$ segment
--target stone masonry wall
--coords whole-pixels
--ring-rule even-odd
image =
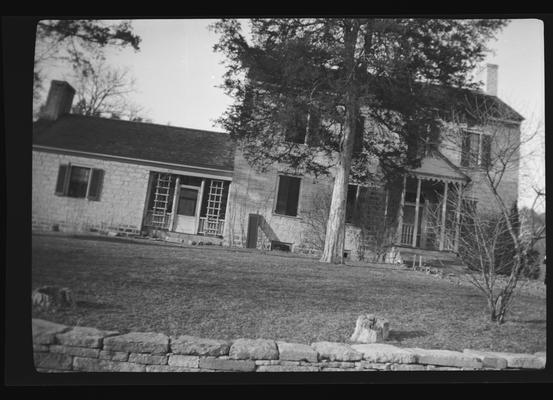
[[[140,232],[149,177],[149,168],[132,164],[37,151],[33,151],[32,204],[32,221],[34,230],[52,230],[56,224],[60,231],[88,231],[93,230],[104,231],[111,230],[135,234]],[[91,201],[85,198],[75,198],[55,195],[56,184],[60,165],[69,162],[73,165],[100,169],[104,170],[103,182],[99,201]]]
[[[416,348],[401,348],[386,344],[351,344],[328,342],[317,342],[310,345],[262,339],[237,339],[231,341],[199,338],[186,335],[171,337],[159,333],[143,332],[132,332],[124,334],[114,331],[106,331],[85,327],[71,327],[39,319],[32,319],[34,362],[37,372],[250,372],[400,371],[481,370],[504,370],[545,369],[545,353],[526,354],[503,353],[466,350],[462,352],[443,350],[428,350]]]
[[[66,231],[87,232],[92,230],[99,231],[114,231],[129,234],[139,234],[144,214],[150,171],[183,175],[183,171],[168,168],[152,167],[136,164],[85,157],[74,156],[33,150],[32,202],[32,229],[40,231],[52,231],[54,225],[58,225],[59,231]],[[69,162],[73,165],[100,169],[104,170],[103,182],[99,201],[90,201],[85,198],[75,198],[55,195],[55,190],[58,174],[59,166]]]
[[[291,216],[279,215],[274,212],[278,183],[278,176],[287,169],[283,166],[276,166],[263,173],[256,172],[249,165],[241,152],[237,149],[235,157],[233,179],[229,195],[228,222],[228,228],[225,233],[224,245],[245,247],[246,243],[249,214],[256,213],[262,215],[266,229],[258,234],[258,248],[269,248],[271,240],[292,244],[292,252],[299,252],[307,254],[317,254],[321,251],[309,244],[310,226],[305,222],[321,196],[329,196],[332,192],[332,180],[327,177],[301,176],[301,182],[297,216]],[[345,251],[354,251],[357,247],[358,229],[349,226],[346,232]]]
[[[481,210],[492,211],[497,210],[496,203],[492,193],[485,180],[485,176],[483,171],[476,168],[471,168],[461,167],[461,146],[459,134],[450,133],[446,133],[446,137],[439,150],[453,163],[461,168],[461,170],[471,178],[471,182],[465,195],[473,198],[478,201],[478,206]],[[497,126],[486,126],[482,128],[484,132],[492,133],[494,137],[491,150],[493,160],[498,151],[504,151],[515,143],[520,139],[520,127],[516,124],[505,124]],[[519,167],[518,154],[514,154],[511,159],[512,161],[507,167],[499,185],[498,190],[506,205],[509,207],[517,200],[519,188]]]

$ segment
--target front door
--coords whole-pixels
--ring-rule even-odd
[[[175,221],[174,230],[177,232],[195,234],[197,230],[197,215],[199,207],[198,206],[199,188],[190,186],[181,185],[178,196],[177,205],[177,211]]]

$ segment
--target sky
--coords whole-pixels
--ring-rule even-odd
[[[142,39],[138,53],[131,49],[108,51],[108,63],[115,67],[129,67],[136,80],[136,90],[131,99],[145,108],[146,116],[155,123],[199,129],[222,131],[215,123],[232,101],[220,87],[225,70],[221,62],[224,56],[212,50],[219,36],[207,28],[215,20],[199,19],[190,19],[166,20],[133,20],[133,29]],[[498,96],[526,118],[523,127],[529,129],[544,120],[544,46],[542,21],[535,19],[514,19],[488,46],[492,51],[484,62],[498,64]],[[545,187],[545,155],[544,136],[542,131],[524,150],[533,156],[522,166],[519,205],[528,205],[530,201],[528,186],[534,184]],[[64,79],[72,84],[72,79],[67,70],[56,68],[48,72],[48,79]]]

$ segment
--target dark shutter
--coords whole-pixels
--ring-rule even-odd
[[[297,216],[298,203],[299,199],[300,179],[296,178],[289,177],[288,201],[287,208],[287,215],[293,216]]]
[[[89,189],[88,196],[88,200],[99,201],[102,187],[104,171],[100,169],[92,169],[91,175],[90,180],[91,178]]]
[[[481,165],[483,168],[487,168],[490,166],[491,160],[491,136],[487,135],[482,135],[482,146]]]
[[[59,168],[56,186],[55,190],[55,194],[61,196],[65,196],[67,193],[68,184],[70,172],[70,165],[66,164],[62,164]]]
[[[257,248],[258,229],[260,222],[261,216],[258,214],[249,214],[248,229],[246,244],[246,248]]]
[[[314,110],[309,111],[308,132],[306,138],[306,144],[312,146],[316,146],[320,145],[321,137],[321,121],[319,113]]]
[[[466,131],[462,136],[462,140],[461,159],[461,166],[466,167],[468,167],[470,162],[470,134]]]
[[[357,185],[348,185],[347,193],[346,206],[346,223],[352,223],[352,222],[354,218],[356,202],[357,190]]]
[[[361,153],[363,149],[363,140],[365,121],[365,117],[361,116],[359,116],[356,123],[355,130],[354,135],[355,133],[354,141],[353,154],[357,155]]]

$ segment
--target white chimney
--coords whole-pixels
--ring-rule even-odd
[[[485,89],[487,94],[494,96],[497,96],[498,92],[498,65],[494,64],[486,64],[486,85]]]
[[[70,112],[75,93],[75,89],[68,83],[64,81],[52,80],[51,83],[47,99],[45,106],[40,110],[40,118],[51,120],[55,120],[62,115]]]

